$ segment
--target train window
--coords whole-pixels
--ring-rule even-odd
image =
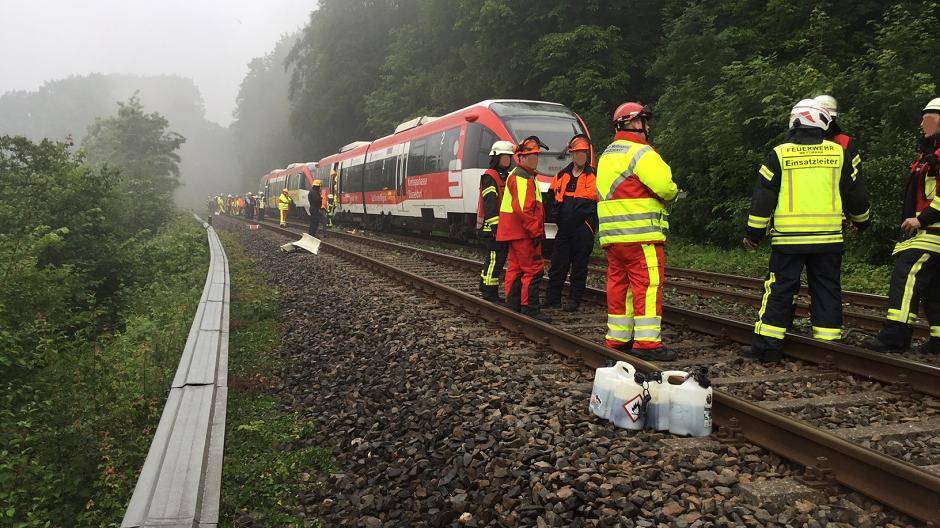
[[[444,132],[443,141],[441,147],[441,155],[438,167],[438,172],[449,172],[450,162],[455,159],[459,146],[459,137],[460,127],[455,127]]]
[[[407,176],[411,176],[425,174],[425,159],[427,143],[427,138],[420,138],[411,142],[408,158]]]
[[[299,188],[302,189],[306,190],[308,181],[307,182],[307,177],[306,173],[302,173],[298,175],[299,179]]]
[[[463,159],[463,169],[477,168],[489,168],[489,153],[494,142],[498,140],[498,136],[485,126],[475,123],[469,123],[464,146]]]
[[[443,138],[443,132],[439,133],[436,133],[428,137],[424,173],[428,173],[439,172],[439,168]]]

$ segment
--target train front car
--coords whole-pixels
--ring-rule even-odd
[[[489,149],[496,140],[506,140],[515,143],[531,135],[538,135],[550,148],[539,156],[539,189],[546,193],[554,175],[571,160],[566,148],[571,136],[588,132],[580,118],[563,105],[549,102],[518,100],[488,100],[440,117],[423,116],[403,123],[390,135],[371,142],[357,142],[346,146],[339,153],[320,160],[318,174],[335,171],[333,191],[338,200],[336,220],[376,229],[400,228],[427,234],[435,232],[466,242],[474,241],[480,177],[489,165]]]

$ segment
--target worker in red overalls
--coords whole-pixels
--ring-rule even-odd
[[[541,194],[536,177],[540,150],[549,148],[536,136],[530,136],[519,143],[515,149],[517,165],[508,176],[500,205],[497,241],[508,243],[508,259],[505,277],[506,291],[506,303],[510,308],[544,322],[551,320],[540,311],[539,286],[544,270],[542,255],[542,240],[544,236],[544,212]]]

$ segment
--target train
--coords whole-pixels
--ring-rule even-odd
[[[488,166],[490,148],[496,140],[507,140],[515,143],[531,135],[538,135],[550,149],[541,153],[537,170],[539,190],[547,192],[553,176],[571,161],[566,145],[575,134],[590,134],[582,118],[562,104],[543,101],[508,99],[485,100],[440,117],[423,116],[401,123],[392,134],[370,141],[357,141],[344,146],[338,152],[314,162],[298,163],[271,172],[261,178],[259,191],[265,195],[265,208],[276,209],[276,196],[286,187],[296,204],[297,214],[302,216],[310,213],[308,194],[313,180],[318,179],[323,183],[322,192],[333,197],[335,206],[334,221],[380,231],[399,229],[426,234],[433,232],[445,233],[456,240],[469,241],[475,237],[480,177]]]

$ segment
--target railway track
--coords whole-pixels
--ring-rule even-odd
[[[668,267],[666,273],[665,288],[670,288],[678,294],[708,299],[720,299],[758,308],[762,303],[763,283],[760,279],[684,268]],[[887,305],[887,297],[860,292],[844,291],[843,302],[853,309],[845,310],[843,316],[846,326],[871,334],[881,330],[885,320],[883,315]],[[467,252],[468,246],[436,239],[426,240],[395,233],[394,238],[416,247],[428,244],[460,252]],[[795,316],[808,318],[810,311],[809,295],[807,287],[803,285],[795,306]],[[592,256],[591,265],[596,273],[606,274],[606,259]],[[923,323],[919,323],[914,326],[913,336],[917,338],[929,338],[929,327]],[[290,226],[300,229],[307,229],[303,224],[289,222]]]
[[[665,309],[665,337],[679,353],[678,361],[656,365],[599,346],[604,332],[603,290],[590,289],[586,300],[595,301],[580,314],[553,313],[553,324],[544,324],[476,297],[478,261],[334,231],[321,248],[449,302],[594,368],[616,360],[628,360],[642,371],[709,365],[716,387],[713,412],[720,436],[732,442],[739,436],[810,469],[823,480],[832,479],[925,522],[933,522],[940,509],[940,450],[932,446],[940,431],[940,368],[895,357],[882,356],[854,347],[823,342],[799,336],[788,336],[785,352],[792,360],[769,366],[741,361],[728,342],[750,340],[751,325],[679,308]],[[295,239],[298,233],[263,223],[265,228]]]

